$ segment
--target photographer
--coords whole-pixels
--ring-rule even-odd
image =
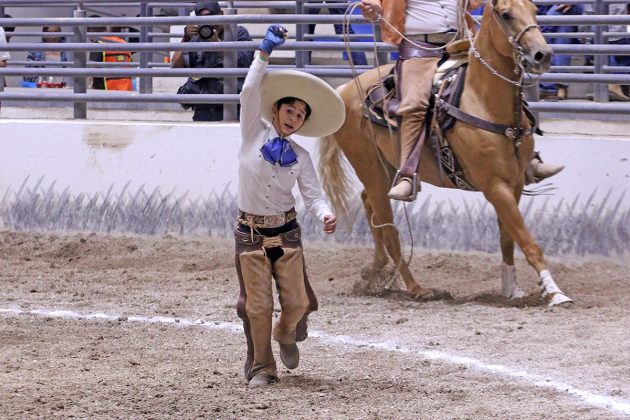
[[[171,67],[208,68],[223,68],[223,53],[218,51],[190,51],[188,52],[178,52],[174,55]],[[187,25],[185,29],[185,34],[181,42],[219,42],[223,40],[224,34],[224,28],[220,25],[215,26],[207,25]],[[223,80],[219,78],[191,78],[178,90],[178,93],[187,94],[193,93],[198,94],[223,94]],[[193,121],[223,121],[223,104],[183,104],[184,109],[193,108],[194,112]],[[203,16],[222,15],[223,13],[217,1],[201,1],[196,4],[194,11],[196,16]],[[237,67],[248,68],[253,60],[254,51],[238,51]],[[237,26],[237,41],[252,41],[248,32],[244,27]],[[244,79],[238,79],[238,91],[240,92]]]

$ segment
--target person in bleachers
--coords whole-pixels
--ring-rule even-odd
[[[608,27],[604,27],[604,31],[620,33],[620,37],[615,36],[607,38],[607,43],[615,45],[630,45],[630,39],[621,35],[622,34],[627,34],[629,28],[625,25],[609,25]],[[624,101],[630,101],[627,91],[623,90],[628,88],[618,84],[609,84],[608,89],[609,95],[611,100]],[[628,3],[610,3],[609,8],[608,15],[627,15],[629,12],[628,8],[630,7]],[[608,66],[630,66],[630,57],[621,55],[610,55],[608,58]],[[584,14],[594,14],[593,6],[587,4],[584,8]],[[586,30],[592,29],[592,27],[586,27]],[[628,74],[623,72],[618,72],[622,74]]]
[[[69,61],[69,54],[65,51],[30,51],[27,56],[27,61],[41,62],[45,61],[64,62]],[[61,32],[61,28],[58,26],[48,26],[43,28],[43,32],[49,34],[42,37],[42,43],[59,43],[64,42],[64,38],[55,34]],[[38,76],[24,76],[22,80],[29,82],[35,82],[38,80]],[[41,66],[28,65],[28,67],[39,67]]]
[[[7,66],[7,61],[12,57],[8,51],[4,51],[2,47],[7,44],[7,41],[4,30],[1,26],[0,29],[0,68],[3,68]],[[4,90],[5,85],[5,81],[4,76],[0,76],[0,91]]]
[[[539,15],[553,16],[572,15],[582,15],[584,8],[582,4],[557,4],[553,5],[537,5]],[[540,83],[540,96],[544,99],[558,99],[563,100],[567,98],[568,88],[566,85],[558,83]],[[562,34],[576,32],[578,30],[576,25],[545,25],[540,28],[545,33]],[[566,54],[553,54],[551,66],[570,66],[571,62],[571,56]],[[561,45],[576,44],[580,41],[575,38],[560,37],[549,38],[548,43]]]
[[[102,90],[133,91],[133,82],[131,77],[94,77],[92,84],[92,88]],[[94,62],[111,63],[132,63],[132,51],[101,51],[91,52],[89,56],[90,61]],[[94,42],[106,44],[125,44],[128,42],[118,36],[99,36],[94,39]],[[105,32],[107,28],[101,27],[92,27],[88,27],[88,32]],[[100,17],[94,15],[90,17]]]
[[[174,54],[171,65],[172,68],[184,67],[195,68],[223,68],[223,53],[219,51],[179,51]],[[224,27],[220,25],[213,26],[209,25],[189,25],[185,27],[182,42],[221,42],[224,37]],[[216,77],[191,78],[179,89],[178,93],[187,94],[223,94],[223,79]],[[194,109],[193,121],[223,121],[223,104],[181,104],[186,109],[190,108]],[[203,16],[222,15],[223,13],[217,1],[201,1],[196,4],[194,11],[196,16]],[[239,50],[237,58],[237,66],[241,68],[248,68],[253,60],[254,52]],[[252,41],[251,36],[243,26],[237,26],[236,41]],[[240,92],[244,79],[238,78],[238,92]]]
[[[352,63],[355,65],[368,65],[366,55],[364,52],[355,51],[351,53]],[[344,15],[346,12],[346,8],[334,7],[328,9],[330,15]],[[335,24],[334,29],[336,34],[339,35],[343,34],[343,24]],[[322,8],[308,8],[308,14],[319,14]],[[308,34],[315,34],[315,24],[308,24]],[[350,36],[356,34],[350,24],[349,31]],[[310,53],[309,51],[309,63],[310,61]]]

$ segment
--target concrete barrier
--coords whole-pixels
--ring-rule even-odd
[[[184,123],[40,120],[6,120],[0,120],[0,222],[6,229],[27,230],[53,229],[90,230],[161,234],[166,232],[226,235],[230,232],[236,207],[237,169],[237,150],[240,140],[239,125],[232,123]],[[542,125],[550,134],[536,141],[546,161],[565,164],[568,168],[552,179],[556,188],[551,195],[524,197],[521,206],[528,223],[543,242],[563,235],[565,242],[556,246],[556,253],[609,253],[627,250],[630,230],[630,199],[626,197],[630,183],[630,137],[627,124],[608,125],[591,121],[588,125],[601,134],[584,135],[588,127],[556,121]],[[418,200],[408,208],[413,218],[411,230],[421,235],[420,246],[442,248],[496,250],[497,244],[494,212],[479,193],[446,190],[424,185]],[[357,210],[354,232],[337,239],[343,241],[370,242],[367,225],[362,219],[362,210]],[[318,221],[303,215],[303,224],[313,239],[319,236]],[[316,161],[316,140],[298,137],[297,141],[311,151]],[[570,245],[590,238],[601,237],[594,246]],[[403,207],[397,205],[398,219],[403,220]],[[577,134],[559,133],[571,127]],[[428,219],[441,221],[435,225],[428,224]],[[588,223],[590,231],[583,231]],[[471,224],[475,231],[470,235]]]

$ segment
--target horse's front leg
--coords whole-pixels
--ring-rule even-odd
[[[564,305],[574,302],[562,292],[553,279],[547,267],[542,251],[526,228],[523,218],[518,207],[517,199],[508,185],[502,182],[498,182],[491,186],[483,193],[486,197],[493,205],[499,218],[501,225],[506,232],[516,242],[523,252],[529,264],[533,266],[537,271],[539,275],[542,296],[547,302],[549,306]],[[509,240],[506,244],[509,252]],[[513,261],[513,256],[508,263]]]
[[[503,225],[500,219],[498,221],[500,232],[500,241],[501,251],[503,259],[501,268],[502,274],[502,292],[503,296],[509,299],[517,299],[525,297],[527,294],[518,284],[516,278],[516,272],[514,264],[514,240]]]

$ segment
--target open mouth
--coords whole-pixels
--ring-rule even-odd
[[[285,123],[284,125],[285,129],[287,129],[289,131],[293,131],[294,127],[292,125]]]

